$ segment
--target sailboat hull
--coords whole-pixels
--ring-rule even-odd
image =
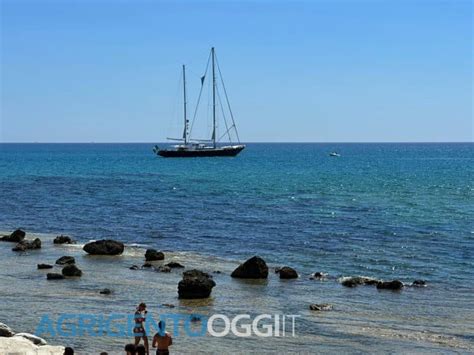
[[[183,158],[206,157],[233,157],[238,155],[246,146],[240,145],[242,146],[231,147],[227,147],[207,149],[192,149],[172,150],[168,150],[164,149],[156,151],[156,154],[162,157],[171,158]]]

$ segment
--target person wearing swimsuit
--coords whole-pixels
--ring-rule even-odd
[[[161,320],[158,324],[159,330],[154,336],[152,346],[157,349],[156,351],[156,355],[169,355],[169,346],[173,345],[171,335],[167,332],[165,332],[165,325]]]
[[[135,335],[135,346],[139,345],[140,340],[143,339],[145,348],[146,350],[146,354],[149,355],[149,350],[148,339],[145,328],[144,323],[146,320],[146,316],[147,312],[145,303],[140,303],[137,308],[134,316],[135,320],[135,326],[133,332]]]

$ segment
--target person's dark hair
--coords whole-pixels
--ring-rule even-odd
[[[146,304],[145,303],[141,303],[140,302],[139,307],[146,308]]]
[[[64,355],[74,355],[74,351],[73,348],[69,347],[66,347],[64,351]]]
[[[106,352],[101,352],[100,355],[108,355],[108,353]]]
[[[139,355],[144,355],[146,354],[146,350],[144,345],[141,344],[136,347],[136,354]]]
[[[130,354],[135,355],[136,353],[136,347],[135,345],[130,343],[125,346],[125,350],[126,352],[130,352]]]

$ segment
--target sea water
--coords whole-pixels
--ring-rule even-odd
[[[473,193],[474,144],[470,143],[447,144],[251,144],[236,158],[165,159],[153,155],[152,144],[0,144],[0,229],[7,232],[17,228],[26,229],[28,239],[38,235],[43,240],[43,249],[22,254],[12,253],[10,243],[0,243],[0,320],[19,331],[34,332],[43,314],[82,313],[94,314],[133,313],[136,303],[147,302],[150,313],[203,314],[298,314],[295,336],[272,338],[227,336],[222,338],[177,336],[173,348],[176,352],[330,352],[474,352],[474,214]],[[146,247],[164,250],[167,262],[173,260],[211,273],[217,285],[208,300],[187,301],[177,300],[177,284],[181,278],[181,269],[167,273],[128,269],[133,264],[141,265]],[[118,354],[130,339],[125,338],[44,336],[49,342],[73,346],[83,353],[105,351]],[[338,277],[361,275],[387,280],[398,279],[409,285],[415,279],[427,280],[427,288],[406,288],[400,292],[380,291],[370,286],[347,288],[338,283]],[[73,255],[84,274],[80,279],[47,282],[44,271],[35,269],[37,263],[53,263],[61,255]],[[254,255],[264,257],[271,269],[267,282],[233,280],[229,275],[239,263]],[[87,256],[80,247],[85,243],[102,237],[119,240],[128,245],[123,256],[112,258]],[[285,265],[295,268],[301,276],[296,280],[279,280],[272,268]],[[71,235],[79,244],[70,246],[53,246],[52,239],[59,234]],[[327,312],[315,312],[308,309],[310,303],[331,303],[335,309]],[[308,279],[313,272],[329,273],[328,279],[321,281]],[[110,296],[99,295],[99,290],[106,287],[114,290]],[[338,151],[342,157],[329,157],[331,151]],[[175,304],[173,309],[164,308],[163,303]]]

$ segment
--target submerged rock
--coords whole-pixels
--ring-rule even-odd
[[[320,272],[316,272],[310,276],[310,280],[322,280],[327,278],[328,276],[328,274],[326,273]]]
[[[131,270],[139,270],[139,267],[136,265],[132,265],[132,266],[128,268]]]
[[[28,333],[18,333],[13,336],[15,337],[22,337],[32,342],[33,344],[41,346],[47,345],[47,342],[43,339],[35,335]]]
[[[342,278],[341,284],[346,287],[355,287],[359,285],[377,285],[380,281],[380,280],[372,278],[360,276],[357,276],[353,277],[348,277]]]
[[[0,322],[0,337],[11,337],[15,334],[12,329],[5,324]]]
[[[142,265],[142,268],[151,268],[154,266],[150,263],[146,263]]]
[[[163,307],[171,308],[175,308],[175,305],[166,303],[162,304]]]
[[[166,266],[172,268],[183,268],[185,267],[181,264],[177,262],[171,262],[165,265]]]
[[[113,292],[109,289],[107,288],[102,289],[99,293],[105,295],[109,295]]]
[[[75,258],[71,256],[63,256],[58,259],[57,259],[55,263],[58,265],[75,264]]]
[[[100,240],[88,243],[84,245],[83,250],[89,254],[94,255],[119,255],[123,253],[124,249],[124,244],[120,242],[113,240],[108,239],[106,240]]]
[[[47,276],[47,280],[58,280],[66,278],[61,274],[57,273],[48,273]]]
[[[23,230],[19,229],[17,229],[8,236],[2,236],[4,237],[0,238],[0,241],[13,242],[19,243],[20,242],[24,239],[26,234]]]
[[[415,280],[411,285],[411,286],[416,287],[425,287],[427,286],[427,282],[424,280]]]
[[[70,277],[78,277],[82,276],[82,271],[74,264],[66,264],[62,270],[62,275]]]
[[[309,307],[310,310],[315,311],[328,311],[333,309],[333,306],[330,304],[311,304]]]
[[[194,269],[183,273],[183,279],[179,282],[178,287],[178,295],[180,299],[200,299],[209,297],[213,288],[216,284],[210,275],[206,273],[199,270]]]
[[[235,269],[230,276],[236,278],[251,279],[266,279],[268,276],[268,268],[264,260],[258,256],[254,256],[246,261]]]
[[[156,271],[161,272],[167,273],[171,272],[171,268],[170,267],[165,265],[166,266],[158,266],[160,267],[156,268]]]
[[[57,236],[53,241],[54,244],[75,244],[75,242],[72,238],[68,236],[60,235],[61,236]]]
[[[404,287],[404,285],[401,281],[397,280],[393,280],[391,281],[380,281],[377,285],[377,289],[400,290]]]
[[[11,250],[14,251],[23,251],[35,249],[40,249],[41,247],[41,240],[38,238],[37,238],[32,241],[27,240],[23,240],[21,241]]]
[[[53,265],[47,264],[38,264],[37,267],[37,269],[52,269],[53,267]]]
[[[148,261],[157,261],[164,260],[165,257],[163,252],[155,250],[156,249],[147,249],[145,255],[145,260]]]
[[[281,268],[279,272],[280,279],[293,279],[298,278],[298,276],[297,272],[293,268],[286,266],[285,266]]]

